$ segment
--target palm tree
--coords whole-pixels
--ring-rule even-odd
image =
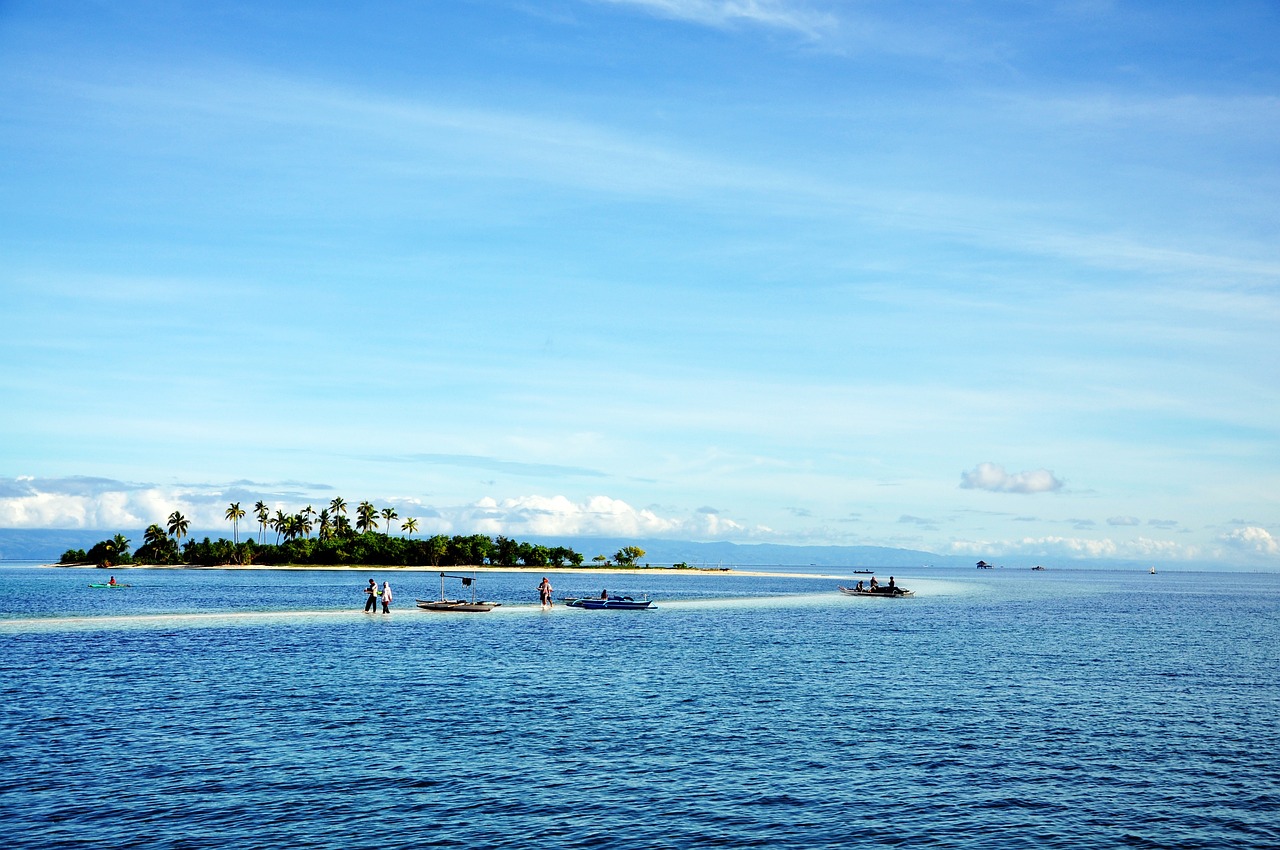
[[[189,522],[179,511],[174,511],[168,518],[168,533],[174,537],[181,548],[181,539],[186,536],[189,528]]]
[[[391,530],[391,524],[392,520],[398,518],[397,512],[392,508],[389,507],[382,509],[381,514],[386,523],[386,531],[388,535]]]
[[[364,532],[376,529],[378,527],[377,516],[377,510],[370,502],[364,501],[357,506],[357,516],[356,529],[360,532]]]
[[[334,517],[341,516],[345,516],[347,511],[347,503],[340,497],[336,497],[330,501],[330,509]]]
[[[144,546],[137,551],[144,553],[147,558],[162,563],[168,563],[172,557],[170,551],[173,544],[163,528],[157,524],[150,524],[144,533]]]
[[[259,543],[262,544],[270,517],[269,510],[264,501],[259,500],[254,507],[255,512],[260,528],[260,534]]]
[[[168,538],[164,530],[157,524],[151,524],[144,533],[144,545],[155,548],[162,545],[162,541],[167,541]]]
[[[277,509],[270,522],[271,527],[277,534],[277,541],[276,545],[280,545],[281,536],[285,531],[288,519],[281,509]]]
[[[246,513],[240,506],[240,502],[231,502],[225,513],[225,517],[233,523],[233,541],[238,547],[238,520],[244,517]]]
[[[130,540],[118,532],[112,539],[112,545],[117,555],[117,561],[122,559],[123,554],[127,554]]]
[[[410,517],[405,519],[401,526],[402,530],[406,532],[406,536],[410,536],[417,531],[418,525],[418,521],[414,518]]]
[[[310,516],[310,506],[309,506],[295,516],[297,535],[309,538],[313,525]]]

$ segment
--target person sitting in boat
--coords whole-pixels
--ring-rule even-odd
[[[117,582],[116,581],[114,577],[115,576],[111,576],[108,581],[108,585],[113,586],[115,586]]]
[[[877,579],[873,575],[869,582],[869,588],[872,593],[878,590],[879,586]]]
[[[605,600],[609,598],[608,594],[607,589],[603,590],[600,596],[600,599]]]
[[[894,593],[896,589],[894,577],[890,576],[888,584],[888,589],[890,593]]]
[[[864,582],[860,579],[855,586],[855,591],[860,592],[864,592]]]

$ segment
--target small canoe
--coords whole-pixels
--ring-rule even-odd
[[[132,586],[125,583],[118,583],[114,584],[106,583],[90,583],[87,587],[94,588],[126,588]]]

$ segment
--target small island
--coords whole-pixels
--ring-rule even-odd
[[[354,566],[367,565],[438,568],[468,566],[558,568],[636,569],[646,551],[636,546],[624,546],[611,559],[601,554],[585,565],[583,555],[568,547],[533,544],[501,536],[491,537],[483,534],[413,537],[418,521],[409,517],[398,523],[402,535],[391,535],[392,523],[399,519],[397,512],[362,500],[356,507],[354,523],[349,520],[347,501],[337,497],[318,513],[309,505],[293,515],[271,510],[261,500],[253,507],[258,526],[256,538],[239,539],[238,524],[247,514],[238,502],[231,503],[224,514],[233,531],[233,539],[186,539],[191,522],[176,510],[168,517],[166,528],[154,523],[145,530],[143,544],[130,552],[130,540],[121,533],[99,542],[88,550],[70,549],[60,557],[60,565],[129,566]],[[275,542],[268,542],[268,533],[275,533]]]

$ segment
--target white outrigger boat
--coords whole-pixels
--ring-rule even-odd
[[[468,576],[440,572],[440,595],[438,600],[429,600],[417,599],[416,604],[418,608],[431,611],[456,612],[487,612],[501,605],[497,602],[477,601],[475,594],[475,574]],[[444,591],[444,578],[460,579],[464,587],[471,587],[471,600],[461,599],[446,599]]]

